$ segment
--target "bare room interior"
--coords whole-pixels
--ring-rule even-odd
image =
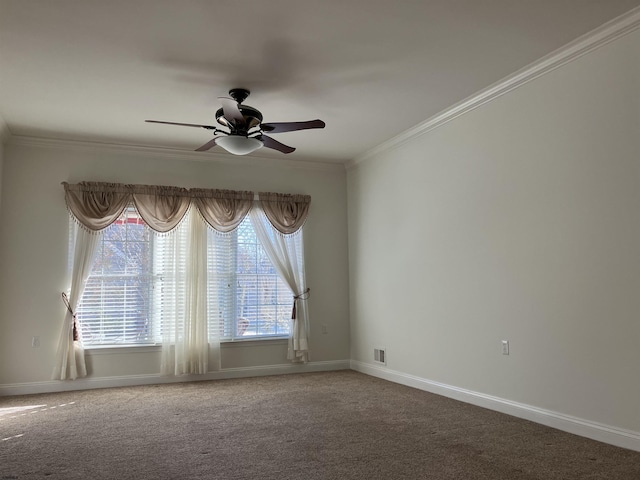
[[[634,478],[640,447],[640,0],[494,0],[190,1],[0,0],[0,438],[0,456],[28,439],[26,399],[40,397],[41,417],[62,415],[54,395],[82,395],[99,406],[101,396],[130,387],[144,399],[166,387],[168,399],[205,384],[264,403],[272,402],[271,389],[291,388],[318,408],[329,408],[343,394],[362,395],[339,405],[370,419],[382,412],[372,399],[407,400],[406,413],[444,400],[531,426],[517,439],[540,437],[539,427],[611,449],[618,466],[603,466],[590,477],[582,470],[538,476],[528,466],[500,465],[498,474],[444,470],[446,455],[419,474],[398,470],[395,478]],[[113,308],[132,320],[106,316],[108,269],[115,231],[144,237],[151,271],[142,275],[149,299]],[[366,478],[376,459],[365,454],[361,471],[348,461],[328,471],[329,455],[306,464],[306,478]],[[256,462],[250,471],[230,469],[223,476],[189,471],[189,478],[304,478],[293,459],[288,471]],[[172,227],[153,227],[161,206],[142,201],[169,190],[186,202]],[[125,198],[109,223],[89,224],[87,198],[94,194]],[[314,423],[310,436],[329,436],[356,413],[345,409],[345,419]],[[189,295],[185,310],[194,323],[179,326],[166,306]],[[218,225],[219,203],[245,205],[232,224]],[[45,470],[2,470],[1,478],[40,478]],[[386,420],[388,429],[415,428],[408,416]],[[84,273],[78,265],[84,241],[94,246]],[[280,227],[277,209],[294,214],[295,226]],[[189,293],[200,273],[208,279],[201,296]],[[184,264],[191,280],[170,282]],[[51,467],[52,478],[76,478],[71,473]],[[471,456],[456,440],[451,455]],[[151,478],[178,478],[160,469]],[[246,260],[252,264],[250,275],[239,271]],[[282,412],[300,407],[282,403]],[[125,332],[113,334],[111,321]]]

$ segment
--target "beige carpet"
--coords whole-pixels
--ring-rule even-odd
[[[613,447],[512,417],[350,371],[333,372],[155,386],[149,386],[0,398],[0,479],[307,479],[412,479],[569,480],[573,479],[640,480],[640,453]]]

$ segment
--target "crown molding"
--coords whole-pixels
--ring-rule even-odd
[[[640,7],[636,7],[628,12],[608,22],[512,74],[428,119],[414,127],[351,159],[344,165],[347,170],[381,153],[398,147],[451,121],[491,101],[589,53],[636,30],[640,27]]]
[[[224,153],[202,152],[161,147],[116,144],[86,141],[47,138],[16,135],[11,135],[8,143],[14,145],[54,149],[60,149],[83,152],[103,153],[107,152],[116,155],[133,155],[145,157],[162,158],[186,161],[210,162],[254,167],[261,166],[268,166],[321,171],[344,171],[345,167],[343,163],[336,163],[299,159],[282,159],[256,155],[238,156]]]

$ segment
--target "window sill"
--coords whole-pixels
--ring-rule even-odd
[[[221,341],[221,348],[251,347],[255,346],[276,345],[287,344],[288,340],[288,337],[284,336],[282,337],[260,338],[253,338],[241,339],[225,341]]]
[[[98,355],[120,354],[125,353],[130,354],[159,352],[162,347],[158,344],[147,344],[145,345],[94,345],[85,347],[85,352],[91,356]]]
[[[147,344],[145,345],[95,345],[85,347],[85,351],[89,356],[102,355],[121,354],[156,353],[161,351],[162,347],[160,344]],[[272,345],[278,345],[287,344],[289,338],[283,335],[282,337],[260,338],[252,338],[221,341],[221,348],[239,348]]]

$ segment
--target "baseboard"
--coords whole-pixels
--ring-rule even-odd
[[[275,375],[341,370],[350,369],[350,360],[345,360],[312,362],[304,364],[284,364],[224,369],[201,375],[165,376],[158,374],[136,375],[92,378],[88,377],[74,380],[58,381],[58,380],[0,385],[0,396],[8,396],[106,388],[187,382]]]
[[[352,360],[350,364],[353,370],[393,382],[433,393],[531,421],[574,434],[612,445],[640,452],[640,432],[626,430],[559,413],[461,388],[433,381],[393,370],[383,367]]]

